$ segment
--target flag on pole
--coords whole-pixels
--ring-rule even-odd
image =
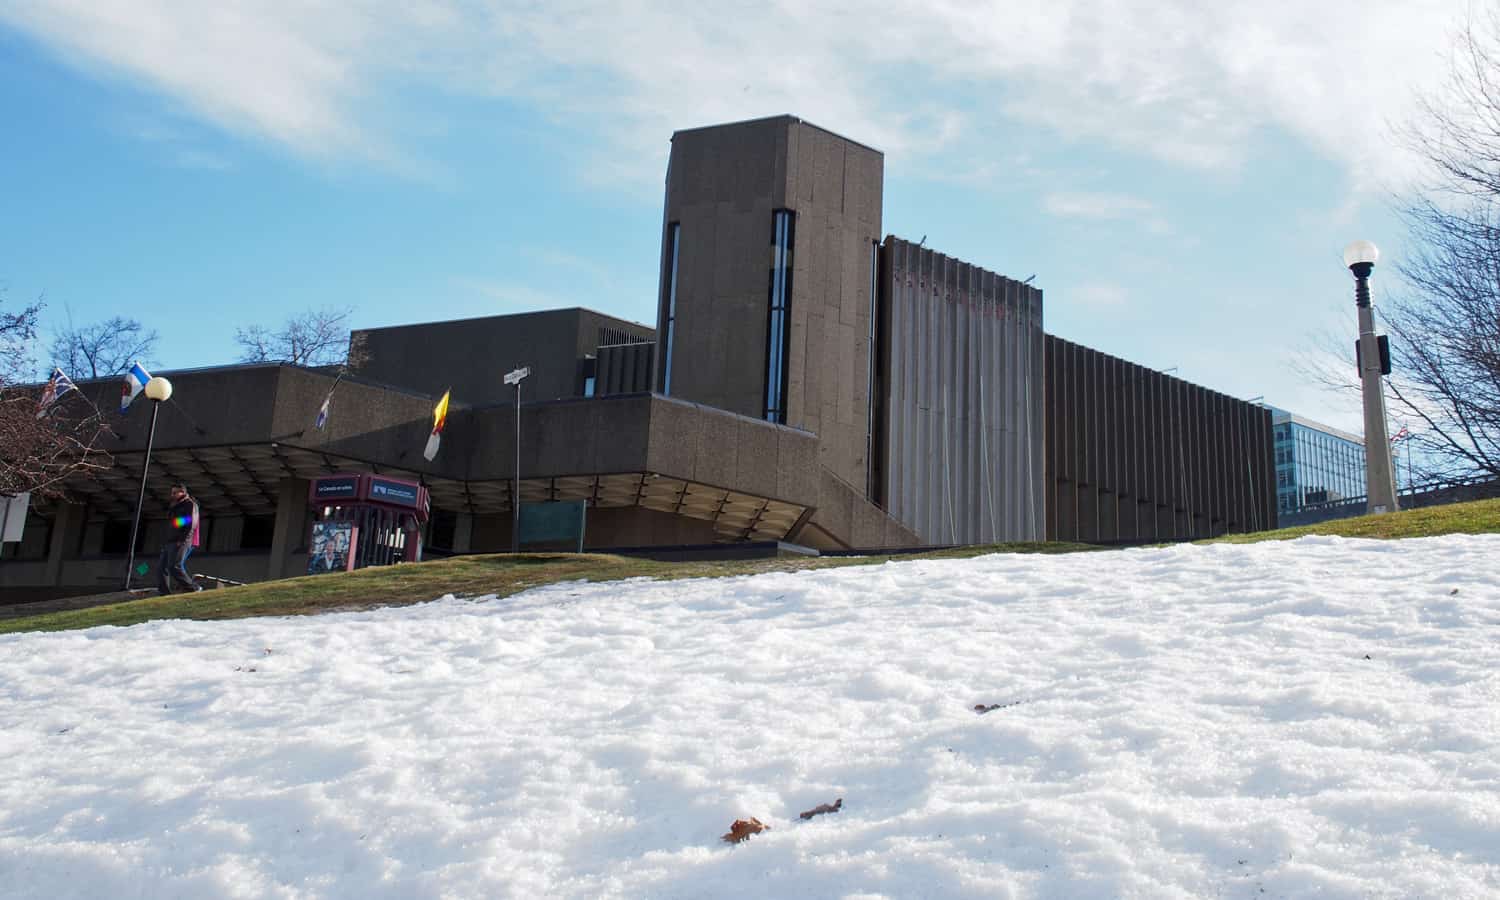
[[[137,362],[133,363],[131,367],[125,374],[121,399],[120,410],[122,414],[126,412],[135,398],[144,390],[146,383],[153,377]]]
[[[1408,428],[1409,427],[1403,425],[1395,434],[1391,436],[1390,441],[1393,443],[1410,437],[1411,433]]]
[[[444,427],[448,410],[451,390],[446,391],[434,410],[434,424],[424,451],[424,456],[429,462],[434,459],[439,449],[441,433]]]
[[[37,418],[42,418],[49,407],[55,403],[66,393],[77,390],[76,386],[66,374],[59,368],[55,368],[40,398],[37,413]]]
[[[342,371],[335,380],[324,400],[317,414],[314,425],[316,430],[322,430],[326,424],[328,418],[331,399],[338,386],[344,376]]]

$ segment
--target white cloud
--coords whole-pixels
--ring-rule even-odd
[[[1128,194],[1079,192],[1057,192],[1046,195],[1043,199],[1043,208],[1049,215],[1062,218],[1075,218],[1100,221],[1109,221],[1138,216],[1153,211],[1153,206],[1148,201]]]
[[[82,68],[120,74],[172,99],[194,115],[230,132],[266,139],[313,157],[366,156],[390,163],[394,155],[388,138],[372,133],[360,123],[361,101],[375,86],[376,75],[407,65],[426,37],[440,38],[445,18],[409,12],[403,3],[311,2],[292,7],[248,2],[195,3],[170,0],[54,0],[46,4],[0,0],[0,20],[34,37]]]
[[[1152,203],[1142,198],[1127,194],[1103,192],[1054,192],[1042,197],[1042,208],[1047,214],[1056,218],[1081,220],[1091,222],[1109,222],[1128,221],[1154,235],[1165,235],[1173,232],[1166,218],[1158,212]]]
[[[846,5],[782,5],[543,2],[325,0],[291,5],[229,0],[209,4],[166,0],[56,0],[48,4],[0,0],[0,18],[84,67],[118,73],[164,94],[225,130],[278,142],[307,157],[401,160],[401,136],[375,125],[373,111],[390,85],[418,85],[526,102],[561,123],[606,137],[608,149],[586,161],[598,179],[658,177],[667,139],[674,128],[790,111],[905,159],[925,159],[982,131],[992,134],[1036,124],[1066,138],[1200,168],[1235,168],[1254,153],[1256,135],[1267,129],[1283,129],[1347,169],[1357,186],[1372,187],[1403,175],[1412,164],[1390,150],[1383,122],[1406,117],[1413,87],[1433,83],[1443,70],[1446,37],[1468,0],[1404,0],[1400,3],[1282,0],[1256,4],[1201,4],[1184,0],[1132,5],[1102,0],[941,0],[924,8],[883,0],[853,13]]]

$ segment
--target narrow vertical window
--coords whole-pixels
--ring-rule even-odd
[[[770,274],[765,407],[765,419],[777,423],[785,423],[788,368],[787,346],[792,279],[795,212],[790,210],[778,210],[773,213],[772,253]]]
[[[878,281],[878,260],[879,242],[871,240],[870,247],[869,304],[867,398],[867,428],[865,461],[867,478],[866,493],[868,499],[876,500],[875,442],[876,426],[877,365]]]
[[[666,310],[663,364],[662,391],[663,395],[670,395],[675,325],[679,239],[680,223],[674,222],[669,224],[666,237],[663,284],[663,304]]]

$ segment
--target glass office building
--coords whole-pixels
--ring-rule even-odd
[[[1364,442],[1358,436],[1273,408],[1273,439],[1278,511],[1282,514],[1297,513],[1306,508],[1366,496]]]

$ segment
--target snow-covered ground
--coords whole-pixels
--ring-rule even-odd
[[[1475,897],[1500,895],[1500,535],[1385,542],[1308,538],[1292,543],[913,562],[717,580],[556,586],[496,602],[445,601],[366,613],[214,623],[168,622],[70,633],[0,637],[0,894],[9,897],[1278,897]],[[755,816],[772,828],[739,845],[719,840],[735,819]],[[797,813],[839,798],[843,810],[803,821]]]

